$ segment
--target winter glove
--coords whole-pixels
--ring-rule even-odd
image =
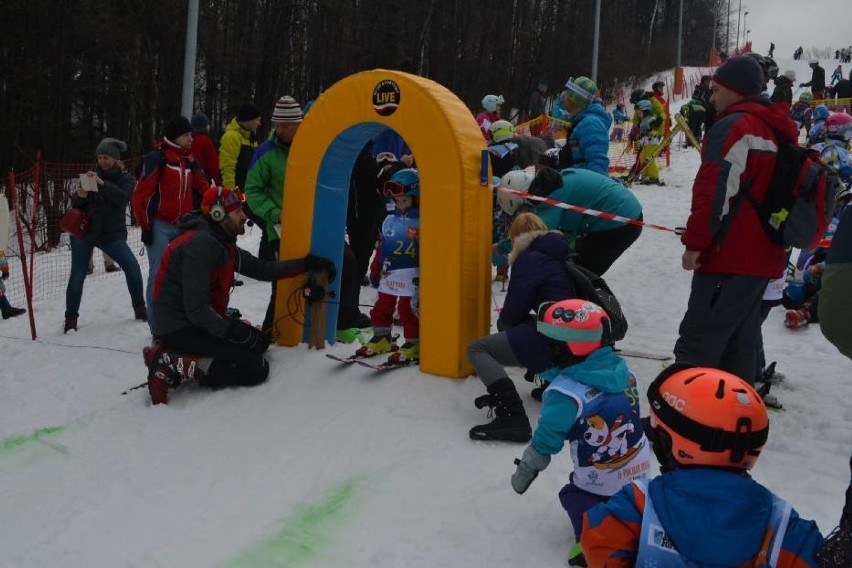
[[[142,229],[141,234],[141,240],[144,245],[150,247],[153,241],[153,234],[152,229]]]
[[[231,319],[225,338],[232,343],[244,347],[253,353],[258,354],[264,353],[269,347],[271,340],[269,335],[248,324],[236,319]]]
[[[526,449],[521,459],[515,459],[514,463],[518,466],[511,479],[511,483],[514,490],[519,494],[523,494],[529,487],[540,471],[544,470],[550,464],[551,456],[541,454],[530,444]]]
[[[323,257],[311,254],[307,254],[303,259],[304,265],[307,270],[312,272],[317,271],[324,271],[327,273],[329,282],[333,282],[336,276],[336,269],[333,262]]]

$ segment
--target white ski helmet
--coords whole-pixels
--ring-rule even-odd
[[[501,179],[501,185],[506,188],[527,193],[527,191],[534,177],[532,174],[522,170],[514,170],[505,174]],[[522,198],[507,192],[499,191],[497,197],[497,202],[502,211],[511,216],[516,214],[518,210],[526,201]]]
[[[486,111],[491,112],[495,112],[498,105],[502,105],[504,102],[502,95],[497,95],[489,94],[482,98],[481,102],[482,106]]]

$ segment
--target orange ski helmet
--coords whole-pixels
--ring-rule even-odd
[[[662,372],[648,388],[648,398],[651,406],[650,427],[654,450],[664,470],[693,465],[748,470],[754,466],[767,439],[769,427],[768,415],[762,398],[747,382],[732,374],[716,369],[675,364]]]

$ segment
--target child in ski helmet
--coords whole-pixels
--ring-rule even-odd
[[[811,115],[812,125],[808,131],[807,140],[808,147],[820,143],[825,142],[825,137],[824,124],[825,120],[829,118],[830,112],[826,105],[819,105],[814,107]]]
[[[483,110],[476,115],[476,121],[480,128],[487,142],[492,140],[491,135],[490,128],[492,124],[501,119],[501,108],[504,103],[503,95],[497,95],[489,94],[484,96],[481,102]]]
[[[385,195],[394,201],[396,209],[386,217],[382,225],[379,252],[375,257],[371,269],[371,279],[378,279],[378,296],[371,312],[373,337],[355,353],[361,357],[393,352],[392,360],[398,361],[419,359],[419,319],[416,311],[417,285],[419,277],[419,198],[420,180],[418,171],[412,167],[397,171],[384,185]],[[403,326],[405,343],[398,348],[391,336],[394,313],[397,309]]]
[[[581,542],[590,566],[771,566],[775,568],[816,567],[814,554],[823,540],[815,522],[802,519],[787,502],[753,480],[747,473],[755,464],[767,439],[769,423],[765,406],[757,392],[745,380],[724,371],[674,364],[662,372],[648,389],[651,415],[647,430],[663,474],[652,479],[635,481],[624,486],[605,503],[595,506],[586,513]]]
[[[807,91],[800,94],[797,102],[792,105],[790,112],[791,117],[800,129],[805,128],[806,132],[810,130],[812,110],[811,105],[813,101],[813,94]]]
[[[652,102],[648,99],[640,99],[635,106],[635,113],[638,118],[638,139],[639,145],[638,164],[644,164],[648,158],[657,150],[665,134],[665,119],[654,113]],[[656,163],[653,159],[643,171],[638,182],[645,185],[665,185],[659,178],[659,171]]]
[[[569,299],[556,302],[545,302],[538,308],[537,331],[548,338],[552,354],[557,366],[546,373],[554,379],[543,393],[541,414],[531,442],[520,460],[516,460],[517,469],[511,480],[514,491],[523,494],[541,470],[547,467],[553,455],[561,451],[566,440],[570,445],[574,466],[569,483],[559,492],[559,498],[571,521],[577,541],[569,556],[569,564],[584,566],[580,542],[583,514],[594,505],[605,502],[628,481],[647,477],[651,468],[651,451],[640,421],[639,397],[635,378],[622,358],[613,351],[607,314],[601,306],[583,299]]]

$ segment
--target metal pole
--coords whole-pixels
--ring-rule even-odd
[[[718,11],[719,6],[718,1],[714,2],[713,15],[714,19],[713,24],[712,38],[711,45],[711,49],[717,47],[716,33],[717,35]]]
[[[591,76],[592,81],[597,85],[597,73],[598,69],[599,47],[600,25],[601,4],[601,0],[596,0],[595,13],[595,23],[593,45],[593,56]]]
[[[739,0],[738,19],[737,25],[737,29],[736,44],[735,49],[738,49],[740,45],[739,43],[740,41],[740,26],[742,11],[742,0]]]
[[[681,65],[682,43],[683,27],[683,0],[680,0],[679,7],[678,34],[677,50],[676,59],[676,64],[675,66],[679,68]]]
[[[194,87],[197,44],[197,37],[199,6],[198,0],[188,0],[188,7],[186,33],[185,52],[182,95],[181,104],[181,113],[183,116],[190,117],[193,111]]]
[[[749,15],[749,11],[745,11],[743,15],[743,44],[747,43],[747,16]]]
[[[728,0],[728,5],[726,23],[726,34],[725,51],[727,52],[730,47],[730,30],[731,8],[731,0]]]

